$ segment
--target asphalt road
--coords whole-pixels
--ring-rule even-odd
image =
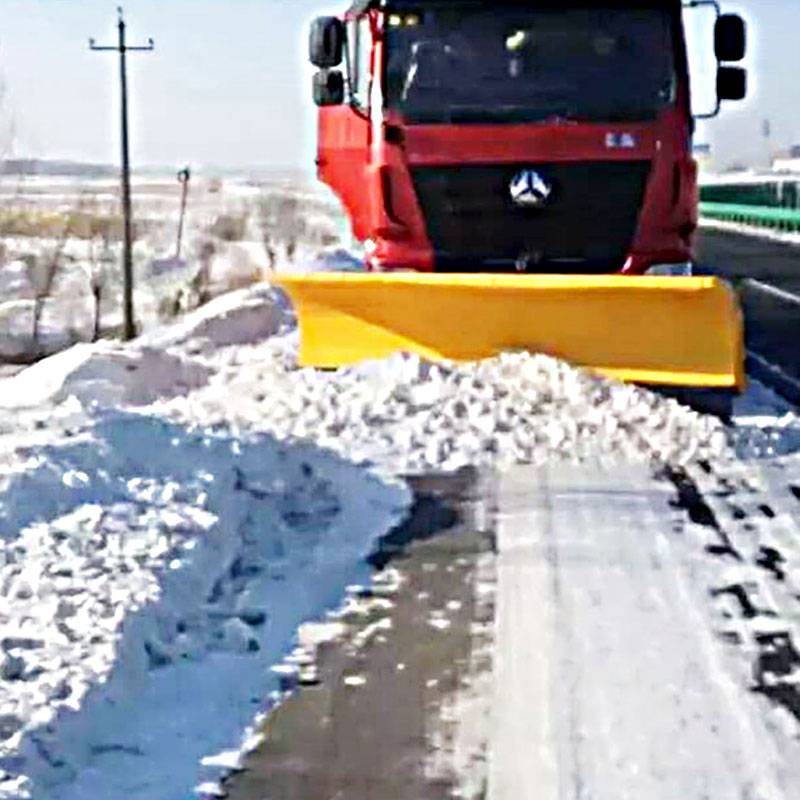
[[[480,782],[485,772],[485,731],[475,724],[462,736],[453,738],[447,712],[469,687],[471,697],[479,685],[490,684],[489,665],[479,651],[490,646],[492,609],[477,592],[480,563],[492,554],[493,535],[481,529],[480,515],[473,514],[475,503],[491,502],[491,489],[465,472],[461,475],[412,479],[416,500],[410,518],[384,539],[370,560],[375,567],[392,566],[402,577],[402,584],[389,603],[342,618],[349,632],[323,648],[318,660],[320,684],[303,688],[272,712],[264,730],[266,742],[248,757],[245,770],[224,782],[227,800],[445,800],[459,795],[463,783]],[[466,767],[459,760],[462,751],[468,754]],[[434,628],[431,619],[443,620]]]
[[[725,486],[730,494],[703,517],[697,514],[691,477],[677,472],[667,480],[654,478],[648,468],[553,465],[537,468],[522,466],[501,473],[497,493],[497,592],[487,800],[680,800],[787,799],[796,797],[800,779],[800,744],[792,720],[797,720],[796,691],[785,665],[799,662],[789,621],[798,602],[784,589],[789,577],[769,571],[757,548],[779,534],[781,513],[793,513],[797,505],[780,476],[754,470],[765,490],[749,495],[735,488],[728,474],[702,473],[703,486],[712,496]],[[775,543],[784,564],[797,552],[796,525]],[[780,715],[791,723],[784,730],[775,722]]]
[[[800,381],[800,247],[760,238],[704,229],[697,243],[697,262],[699,267],[731,279],[739,290],[745,315],[747,347],[750,352],[757,354],[778,367],[794,380]],[[762,284],[781,290],[777,293],[766,290]],[[791,299],[791,294],[798,298],[796,302]]]
[[[697,261],[700,266],[711,268],[733,279],[753,278],[776,285],[800,295],[800,246],[744,235],[735,234],[711,229],[702,229],[697,242]]]

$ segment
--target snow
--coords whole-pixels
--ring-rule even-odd
[[[800,418],[796,409],[770,389],[757,381],[751,379],[747,391],[734,402],[734,411],[733,415],[735,426],[730,438],[737,457],[744,460],[765,460],[800,452]]]
[[[217,181],[205,177],[197,171],[190,188],[180,259],[176,257],[180,188],[172,175],[147,177],[134,183],[133,208],[137,234],[133,252],[135,317],[139,330],[149,332],[200,303],[201,295],[214,297],[259,281],[273,269],[363,268],[359,258],[338,247],[350,229],[330,191],[273,176],[257,182],[243,176]],[[122,246],[119,238],[119,198],[108,191],[116,182],[69,178],[41,180],[32,176],[0,186],[9,214],[19,219],[19,234],[4,236],[0,253],[0,359],[31,363],[43,356],[95,338],[95,316],[99,316],[100,335],[119,330],[122,324]],[[46,297],[37,342],[33,335],[34,282]],[[55,263],[55,283],[49,292],[44,279]],[[235,223],[230,230],[218,224],[227,217]],[[73,214],[79,221],[69,229],[65,222]],[[59,220],[65,227],[59,236]]]
[[[105,411],[95,415],[73,443],[46,448],[35,466],[6,475],[0,518],[0,613],[5,670],[18,677],[0,683],[0,707],[4,708],[0,769],[28,776],[39,798],[51,788],[60,799],[133,797],[170,800],[195,785],[198,761],[235,744],[273,683],[267,668],[288,648],[298,624],[334,605],[375,538],[399,517],[409,500],[403,487],[385,485],[353,466],[310,445],[288,449],[269,436],[236,437],[188,431],[151,415]],[[7,791],[0,780],[0,797],[17,797],[18,787]]]
[[[789,594],[778,603],[782,583],[751,562],[751,547],[771,523],[754,515],[737,527],[727,504],[757,505],[767,502],[766,493],[741,491],[738,479],[753,468],[734,461],[735,470],[703,473],[710,490],[703,493],[718,513],[719,539],[728,534],[743,564],[730,571],[731,557],[711,553],[694,536],[699,527],[672,504],[673,488],[637,466],[609,471],[594,466],[550,465],[540,468],[514,468],[500,477],[498,491],[497,620],[490,737],[487,798],[536,797],[649,798],[795,798],[800,779],[797,732],[775,724],[770,703],[754,690],[757,631],[792,631],[797,599]],[[736,608],[727,619],[715,610],[714,589],[739,580],[757,585],[780,613],[780,622]],[[722,644],[719,634],[732,623],[740,623],[745,632],[740,645]],[[783,547],[783,553],[790,562],[797,553],[797,526]],[[795,678],[788,665],[776,678],[786,689]]]
[[[0,403],[15,413],[0,424],[0,666],[0,798],[135,798],[165,800],[186,796],[194,785],[202,797],[230,767],[229,759],[208,758],[254,739],[247,726],[280,680],[269,669],[289,650],[299,625],[336,605],[346,585],[366,575],[363,560],[376,538],[401,517],[411,498],[402,484],[388,483],[312,443],[283,443],[268,434],[225,426],[175,424],[147,404],[198,389],[213,372],[215,353],[236,351],[236,343],[263,339],[291,327],[291,315],[278,292],[260,286],[215,301],[173,327],[125,346],[108,343],[78,345],[0,382]]]
[[[476,465],[547,464],[556,461],[652,464],[734,459],[727,430],[718,422],[640,388],[616,384],[544,356],[515,353],[473,364],[430,364],[407,354],[330,373],[297,368],[294,318],[284,294],[268,285],[257,285],[218,298],[168,327],[153,330],[130,344],[79,344],[0,383],[0,522],[0,798],[177,800],[192,793],[214,797],[221,775],[239,765],[238,754],[257,741],[257,720],[298,679],[318,644],[341,629],[335,615],[322,625],[300,627],[338,605],[347,588],[368,578],[363,558],[381,535],[406,512],[411,496],[397,476]],[[741,412],[776,418],[766,394]],[[445,611],[430,618],[432,630],[449,625]],[[360,602],[351,593],[341,614]]]
[[[329,374],[293,368],[291,341],[280,337],[258,345],[220,352],[214,359],[216,369],[207,386],[188,396],[158,404],[163,414],[189,424],[230,420],[243,427],[271,432],[279,438],[313,439],[321,446],[336,451],[351,460],[373,464],[393,474],[435,470],[452,470],[471,464],[542,463],[555,457],[580,461],[588,457],[639,461],[683,461],[718,455],[727,449],[726,429],[716,420],[700,415],[676,403],[639,388],[614,383],[545,356],[524,353],[506,354],[479,363],[431,365],[411,355],[401,355]],[[233,407],[229,397],[238,397]]]
[[[0,408],[7,409],[36,406],[46,402],[60,402],[72,396],[84,402],[110,407],[125,405],[145,405],[159,398],[187,392],[204,384],[210,375],[207,368],[182,356],[144,345],[125,347],[115,343],[102,342],[94,345],[81,344],[53,356],[0,383]]]
[[[204,343],[213,348],[256,342],[280,335],[289,333],[294,327],[294,315],[288,300],[281,290],[263,284],[225,294],[185,316],[176,324],[144,336],[141,340],[155,347],[175,347],[192,343],[200,348]]]
[[[34,301],[27,299],[19,299],[3,302],[0,306],[0,359],[16,360],[26,355],[30,350],[30,333],[33,329],[34,319]]]
[[[0,297],[6,298],[11,297],[24,300],[35,298],[35,293],[28,275],[28,267],[26,263],[20,260],[15,260],[5,265],[0,272]]]

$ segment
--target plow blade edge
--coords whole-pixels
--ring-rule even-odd
[[[365,274],[319,273],[310,275],[288,274],[276,276],[275,282],[288,292],[297,311],[301,332],[300,361],[305,366],[333,368],[402,351],[414,352],[430,360],[475,360],[518,349],[548,354],[619,380],[657,385],[741,389],[745,385],[742,317],[732,288],[714,278],[432,274],[401,273]]]

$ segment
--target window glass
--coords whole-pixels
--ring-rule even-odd
[[[357,25],[356,57],[355,62],[355,79],[353,89],[353,99],[356,105],[363,109],[368,108],[369,104],[372,40],[369,16],[365,16],[359,19]]]
[[[434,5],[419,15],[389,14],[386,40],[387,60],[385,79],[388,105],[414,122],[535,121],[556,117],[569,119],[614,121],[651,119],[675,98],[672,15],[663,8],[628,8],[613,0],[590,4],[583,0],[565,0],[557,6],[551,3],[499,3],[490,14],[468,2],[456,1]]]
[[[353,103],[356,86],[357,78],[356,66],[357,62],[357,42],[358,24],[357,20],[351,20],[347,22],[346,40],[347,78],[347,101]]]

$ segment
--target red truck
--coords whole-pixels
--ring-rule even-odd
[[[692,258],[692,241],[697,223],[697,176],[691,148],[694,125],[681,0],[527,0],[358,0],[340,17],[321,17],[312,24],[309,55],[315,67],[314,98],[319,107],[318,175],[341,198],[372,270],[602,274],[685,273]],[[745,57],[745,25],[737,15],[722,15],[715,1],[700,0],[687,6],[709,6],[716,11],[715,47],[718,101],[742,99],[746,91],[746,71],[730,64]]]

